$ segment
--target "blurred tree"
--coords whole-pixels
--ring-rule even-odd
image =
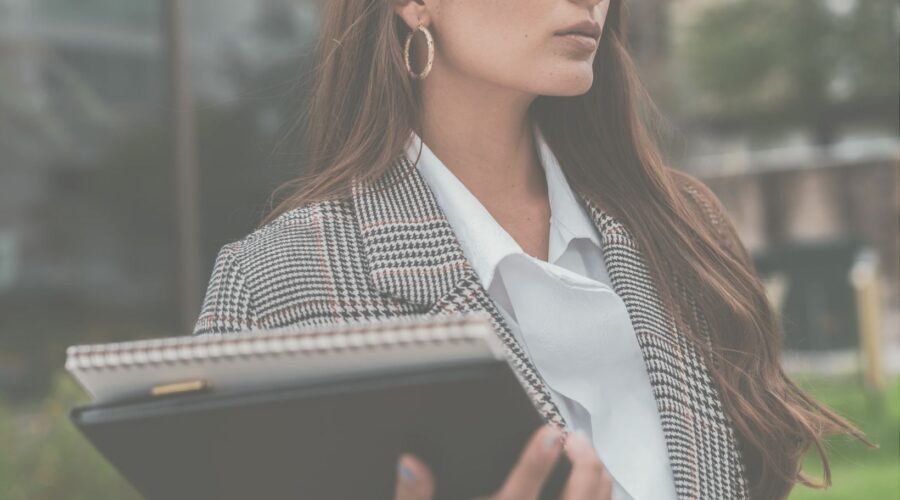
[[[831,2],[820,0],[738,0],[719,3],[706,9],[687,34],[683,49],[683,58],[688,68],[687,77],[700,94],[689,113],[715,130],[743,130],[755,135],[775,135],[790,127],[805,128],[817,144],[832,143],[843,125],[865,121],[896,129],[898,104],[897,17],[897,0],[847,0]]]

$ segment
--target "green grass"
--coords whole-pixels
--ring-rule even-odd
[[[133,489],[80,434],[68,421],[68,412],[73,406],[86,403],[88,399],[82,390],[67,375],[59,374],[53,392],[45,400],[34,406],[11,408],[0,403],[0,496],[2,500],[88,500],[105,499],[128,500],[141,498]]]
[[[790,496],[790,500],[857,500],[900,499],[900,379],[893,379],[882,397],[866,394],[856,376],[828,379],[798,376],[793,378],[817,399],[831,407],[859,427],[871,440],[880,445],[879,449],[870,449],[856,439],[843,436],[830,438],[826,449],[832,473],[832,486],[819,491],[798,483]],[[821,462],[815,450],[809,450],[802,469],[819,483],[823,477]]]

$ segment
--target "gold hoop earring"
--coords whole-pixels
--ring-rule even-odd
[[[420,23],[416,29],[409,32],[405,40],[404,53],[404,59],[408,72],[413,78],[421,80],[425,78],[431,70],[434,58],[434,41],[432,35],[426,26]],[[425,67],[421,73],[415,73],[411,66],[409,53],[412,40],[415,32],[420,30],[423,31],[426,38],[428,49],[428,58]]]

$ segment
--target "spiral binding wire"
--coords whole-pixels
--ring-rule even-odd
[[[483,338],[489,327],[487,319],[477,314],[466,314],[453,316],[411,320],[406,318],[375,322],[352,323],[301,328],[287,327],[269,330],[253,330],[220,335],[187,336],[87,345],[72,346],[67,349],[66,370],[111,370],[163,365],[174,365],[205,360],[213,361],[256,358],[262,356],[319,356],[361,350],[405,348],[434,344],[471,343]],[[488,328],[471,328],[475,325],[484,325]]]

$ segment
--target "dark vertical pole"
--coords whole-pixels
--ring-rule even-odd
[[[200,249],[199,240],[198,173],[195,145],[195,120],[185,44],[183,2],[179,0],[165,0],[165,8],[168,72],[168,99],[169,103],[177,197],[178,261],[180,303],[179,320],[180,334],[189,334],[199,313],[200,290],[199,271]]]
[[[787,188],[796,181],[795,175],[789,172],[762,172],[760,178],[764,208],[764,221],[765,235],[768,248],[777,251],[782,249],[788,238],[787,218],[791,215],[793,206],[788,200],[785,193],[790,192]]]

